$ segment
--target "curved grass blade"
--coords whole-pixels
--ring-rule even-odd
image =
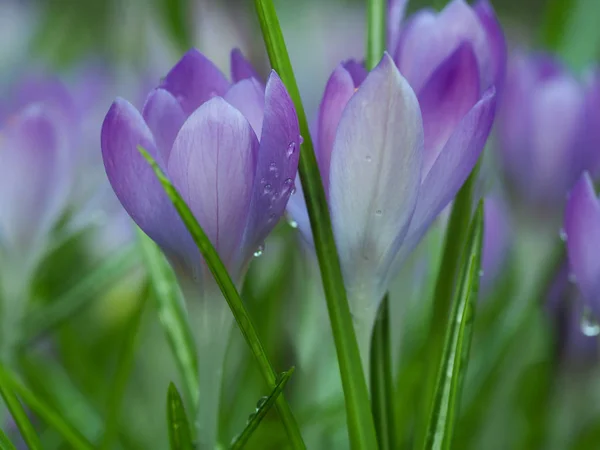
[[[255,7],[271,64],[283,81],[294,103],[299,120],[300,130],[304,140],[300,154],[299,171],[313,236],[336,349],[346,404],[348,429],[353,449],[377,449],[375,429],[370,407],[369,395],[360,357],[357,341],[334,238],[329,211],[306,117],[289,57],[272,0],[254,0]]]
[[[175,385],[171,382],[168,389],[167,402],[167,416],[170,446],[171,450],[193,450],[194,446],[192,440],[189,423],[181,397]]]
[[[458,280],[459,288],[455,296],[445,341],[444,349],[440,363],[433,404],[427,431],[424,449],[451,449],[454,426],[458,412],[463,381],[467,369],[475,308],[479,286],[483,229],[483,203],[481,201],[469,228],[468,237],[461,261],[461,275]]]
[[[80,450],[95,450],[95,448],[80,432],[68,423],[49,406],[45,403],[37,398],[38,397],[17,380],[4,366],[0,365],[0,385],[5,389],[10,389],[20,397],[31,409],[39,417],[50,426],[55,429],[71,447]],[[35,449],[41,447],[29,447]]]
[[[4,375],[0,373],[0,394],[4,400],[5,404],[11,415],[29,449],[34,450],[42,449],[40,441],[36,431],[30,421],[24,409],[19,400],[14,393],[9,387]]]
[[[112,448],[118,435],[120,413],[121,407],[134,362],[138,339],[138,335],[146,302],[149,292],[149,285],[146,281],[137,309],[130,319],[125,331],[123,339],[123,344],[113,382],[110,391],[106,416],[104,434],[99,448],[102,450],[108,450]]]
[[[199,396],[198,379],[198,369],[197,354],[194,341],[181,295],[175,275],[157,245],[138,228],[139,243],[143,251],[145,264],[151,279],[154,290],[159,319],[165,332],[183,382],[183,390],[187,405],[195,412],[198,407]]]
[[[381,304],[373,331],[371,346],[370,377],[371,383],[371,398],[372,408],[380,450],[393,450],[398,448],[398,440],[396,436],[396,425],[394,415],[394,389],[392,377],[389,306],[389,296],[387,293]]]
[[[0,450],[16,450],[15,446],[12,443],[8,438],[2,429],[0,429]]]
[[[126,274],[139,262],[139,255],[134,246],[130,246],[103,262],[97,269],[92,271],[89,275],[62,296],[49,305],[32,314],[25,323],[23,332],[24,342],[30,341],[40,335],[51,330],[86,306],[93,297],[98,295]]]
[[[247,425],[243,431],[234,441],[231,446],[231,450],[237,450],[242,449],[252,435],[275,402],[294,372],[295,368],[291,367],[288,371],[284,372],[280,376],[279,381],[270,395],[259,400],[256,411],[250,415]]]
[[[236,321],[258,364],[262,376],[270,389],[274,389],[276,385],[276,375],[246,308],[236,288],[218,254],[193,214],[180,195],[148,152],[138,145],[138,149],[152,167],[158,179],[171,200],[199,249],[207,265],[214,277],[234,316]],[[276,406],[293,448],[298,449],[304,449],[305,447],[298,425],[284,396],[280,395],[276,401]]]

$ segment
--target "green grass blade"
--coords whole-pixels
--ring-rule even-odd
[[[134,362],[138,339],[137,339],[147,298],[149,293],[149,287],[148,284],[142,290],[142,294],[137,309],[130,319],[126,329],[121,352],[117,366],[112,386],[111,386],[106,416],[106,423],[103,437],[100,447],[101,450],[108,450],[112,448],[117,437],[118,433],[120,412],[126,389]]]
[[[4,367],[0,365],[0,384],[3,390],[10,389],[22,399],[36,415],[53,428],[62,436],[64,440],[74,448],[80,450],[94,450],[95,448],[81,433],[67,422],[52,408],[40,399],[20,382]],[[38,446],[29,447],[32,449],[41,448]]]
[[[394,409],[394,391],[391,356],[391,346],[389,308],[389,295],[386,294],[380,307],[373,331],[371,346],[370,376],[371,384],[371,403],[380,450],[394,450],[399,447],[396,435],[396,427]]]
[[[467,369],[473,322],[479,286],[483,229],[483,203],[481,202],[476,212],[470,227],[466,244],[461,261],[461,274],[448,325],[444,348],[438,372],[438,378],[435,391],[433,405],[427,430],[425,449],[450,449],[452,440],[455,422],[458,413],[463,381]]]
[[[228,304],[239,327],[258,364],[260,372],[269,388],[274,389],[276,385],[276,374],[267,356],[263,345],[237,289],[215,249],[191,211],[175,188],[167,178],[152,157],[143,148],[137,147],[152,167],[156,175],[186,226],[198,248]],[[304,450],[305,446],[298,425],[284,396],[280,395],[276,401],[276,406],[293,448]]]
[[[4,374],[0,373],[0,393],[8,410],[12,416],[14,421],[18,428],[25,442],[30,450],[35,450],[42,449],[40,441],[36,431],[30,421],[23,407],[18,399],[10,388]]]
[[[16,450],[15,446],[12,443],[8,438],[2,429],[0,429],[0,450]]]
[[[189,423],[182,400],[177,389],[173,383],[170,383],[168,391],[167,402],[167,416],[169,436],[170,446],[171,450],[193,450],[194,446],[192,440]]]
[[[170,266],[156,244],[138,228],[138,238],[144,257],[144,261],[152,282],[154,290],[159,319],[165,332],[183,383],[183,390],[187,404],[195,412],[198,407],[199,394],[198,381],[198,368],[197,355],[194,340],[176,278]]]
[[[89,304],[89,301],[119,280],[133,268],[139,261],[139,255],[134,246],[130,246],[112,256],[102,263],[85,278],[62,296],[54,301],[50,305],[35,312],[27,319],[24,325],[24,342],[30,341],[38,336],[51,330]]]
[[[386,45],[386,20],[387,0],[368,0],[367,5],[367,39],[366,66],[368,70],[373,69],[380,61],[384,53]]]
[[[255,5],[263,36],[271,64],[283,81],[294,103],[298,115],[300,130],[304,140],[300,154],[299,171],[308,212],[326,300],[339,364],[346,405],[348,428],[353,449],[377,449],[377,443],[374,424],[370,408],[370,401],[347,297],[331,224],[328,207],[306,117],[275,9],[272,0],[255,0]]]
[[[239,436],[234,441],[231,446],[231,450],[238,450],[243,448],[259,425],[260,423],[269,411],[281,393],[294,372],[294,366],[287,371],[282,373],[275,388],[268,397],[261,399],[257,405],[256,411],[251,415],[245,428]]]

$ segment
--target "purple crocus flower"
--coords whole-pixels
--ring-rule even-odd
[[[471,7],[463,0],[451,0],[440,13],[430,9],[420,10],[403,22],[407,0],[391,0],[388,9],[388,49],[400,71],[416,92],[421,91],[435,73],[464,46],[468,46],[474,54],[478,69],[477,82],[483,92],[491,86],[501,91],[505,73],[506,57],[506,45],[503,33],[492,8],[488,0],[479,0],[475,6]]]
[[[567,192],[585,169],[596,175],[600,160],[597,150],[600,145],[600,79],[592,75],[583,81],[578,80],[550,55],[526,55],[518,52],[510,62],[502,106],[499,111],[498,144],[506,178],[510,181],[513,189],[524,200],[546,209],[562,206]]]
[[[202,401],[198,421],[202,447],[215,448],[221,376],[232,316],[220,294],[195,245],[152,170],[136,148],[141,145],[151,154],[176,187],[207,234],[235,282],[240,283],[248,263],[281,216],[292,192],[297,171],[300,140],[298,120],[292,101],[278,75],[272,71],[265,87],[253,76],[255,72],[237,51],[232,54],[232,84],[209,60],[196,50],[190,50],[172,69],[157,88],[150,93],[141,113],[125,100],[117,99],[110,108],[102,128],[102,153],[108,178],[122,205],[139,227],[161,247],[175,269],[188,302],[190,316],[196,336],[200,363],[199,384]]]
[[[577,285],[587,306],[592,312],[595,317],[600,318],[600,254],[597,249],[600,244],[600,204],[594,190],[592,181],[587,171],[580,178],[571,191],[568,198],[565,213],[564,226],[571,278]]]
[[[478,64],[470,47],[465,44],[444,62],[417,95],[386,52],[378,67],[367,74],[360,65],[340,65],[333,73],[326,87],[320,109],[315,139],[317,156],[329,204],[333,227],[345,281],[365,358],[368,353],[370,333],[377,308],[392,275],[425,234],[433,220],[452,199],[474,166],[489,134],[495,110],[495,91],[493,87],[480,95]],[[290,201],[289,211],[305,237],[311,239],[307,214],[300,195]]]
[[[484,218],[484,229],[482,259],[482,269],[483,273],[481,281],[481,290],[484,296],[490,293],[504,266],[509,252],[512,237],[511,234],[508,209],[502,198],[498,196],[490,196],[485,199]]]

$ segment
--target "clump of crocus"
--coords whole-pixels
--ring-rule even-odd
[[[503,164],[505,176],[520,200],[546,210],[556,210],[562,208],[566,193],[585,169],[596,175],[600,161],[598,150],[600,146],[600,134],[598,128],[600,121],[600,84],[597,78],[591,75],[583,80],[579,80],[550,55],[528,55],[519,53],[511,57],[503,100],[498,117],[498,133],[499,155]]]
[[[493,87],[480,94],[478,64],[470,45],[465,44],[443,62],[417,94],[399,71],[387,52],[378,66],[367,75],[359,65],[340,65],[333,73],[326,87],[320,108],[315,139],[317,156],[327,196],[338,250],[364,360],[367,356],[372,326],[377,308],[390,280],[406,257],[423,237],[433,220],[453,198],[472,170],[490,132],[495,110],[495,91]],[[311,238],[304,206],[299,198],[291,201],[289,210],[304,235]]]
[[[152,170],[137,149],[139,145],[151,154],[178,190],[217,250],[234,281],[240,284],[248,263],[282,215],[290,195],[294,192],[300,141],[298,121],[291,99],[277,74],[272,71],[265,88],[254,76],[254,71],[237,51],[232,54],[232,84],[212,63],[196,50],[190,50],[172,69],[157,88],[150,93],[141,114],[126,100],[116,99],[109,111],[102,127],[102,152],[107,175],[120,202],[139,227],[161,247],[175,269],[186,294],[195,329],[200,360],[201,417],[199,434],[204,446],[212,448],[216,442],[216,412],[212,409],[218,404],[221,371],[232,317],[195,245]]]

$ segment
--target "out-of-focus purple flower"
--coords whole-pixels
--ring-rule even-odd
[[[482,284],[481,289],[484,294],[488,293],[493,286],[501,272],[506,261],[509,251],[512,237],[508,209],[503,200],[497,196],[491,196],[486,198],[484,212],[484,230],[482,260],[482,267],[483,273],[481,281]]]
[[[570,192],[565,211],[564,230],[566,235],[568,256],[571,278],[577,285],[587,306],[598,319],[600,316],[600,204],[594,190],[594,186],[588,173],[584,173]]]
[[[488,0],[479,0],[475,6],[471,7],[463,0],[452,0],[440,13],[430,9],[420,10],[403,23],[407,0],[393,0],[389,2],[388,17],[388,49],[400,71],[418,94],[447,61],[462,47],[467,46],[473,51],[477,64],[478,72],[477,83],[482,93],[493,85],[499,92],[502,88],[506,63],[506,45],[503,33],[492,8]]]
[[[566,194],[584,170],[596,173],[600,162],[598,150],[600,146],[600,79],[592,75],[582,82],[577,79],[550,55],[527,55],[519,53],[511,59],[502,104],[498,117],[499,130],[498,139],[500,154],[506,177],[511,183],[514,190],[525,200],[545,208],[562,206]]]
[[[299,136],[298,120],[291,99],[277,74],[272,72],[265,88],[254,78],[238,79],[250,73],[247,61],[236,57],[232,69],[234,81],[233,85],[206,57],[192,49],[173,68],[158,87],[150,93],[141,114],[127,101],[118,98],[112,105],[105,119],[102,130],[102,153],[108,178],[121,203],[139,227],[158,243],[176,267],[197,278],[204,272],[200,254],[148,164],[138,152],[138,144],[149,151],[175,185],[209,237],[234,278],[238,280],[246,264],[282,215],[289,197],[293,191],[298,162]]]
[[[418,97],[386,52],[379,65],[365,77],[358,66],[338,66],[329,80],[321,104],[315,139],[317,156],[329,204],[334,232],[354,316],[373,315],[391,277],[401,263],[421,239],[434,219],[452,199],[474,166],[489,134],[495,110],[495,91],[493,87],[480,96],[477,82],[478,72],[477,62],[468,46],[462,46],[431,79]],[[304,235],[310,240],[310,230],[306,210],[301,197],[297,194],[290,203],[289,211]]]

